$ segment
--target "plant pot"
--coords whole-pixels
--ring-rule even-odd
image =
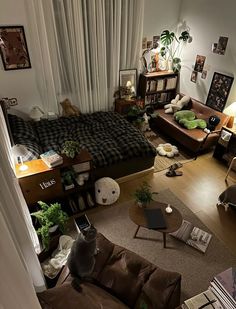
[[[137,205],[141,208],[146,208],[147,206],[147,204],[139,201],[138,203],[137,201]]]

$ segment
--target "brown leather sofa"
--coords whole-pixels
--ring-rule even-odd
[[[214,131],[210,132],[209,134],[205,133],[202,129],[197,129],[189,130],[183,127],[174,120],[173,114],[166,114],[164,108],[158,109],[157,112],[158,114],[156,118],[151,119],[150,124],[151,128],[155,131],[160,131],[172,138],[185,147],[193,153],[197,153],[203,150],[209,149],[216,144],[218,139],[221,128],[227,124],[229,120],[229,116],[217,111],[194,99],[191,99],[187,108],[191,110],[196,114],[196,118],[204,119],[204,120],[208,121],[209,117],[213,115],[217,115],[220,119],[220,122],[217,126]]]
[[[85,282],[81,284],[82,292],[77,292],[71,285],[71,278],[67,267],[65,267],[55,287],[38,294],[39,301],[43,309],[74,309],[78,308],[83,309],[101,309],[99,308],[110,309],[132,308],[139,309],[173,309],[179,306],[180,302],[180,293],[181,275],[177,273],[164,270],[152,264],[143,258],[132,252],[110,242],[103,235],[99,234],[97,243],[100,251],[96,257],[96,265],[92,277],[97,283],[91,283]]]

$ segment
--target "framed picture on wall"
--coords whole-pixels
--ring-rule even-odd
[[[125,70],[120,70],[119,75],[119,82],[120,94],[120,98],[126,98],[127,96],[127,92],[130,93],[132,93],[132,96],[136,96],[137,90],[137,69],[127,69]]]
[[[29,55],[23,26],[0,26],[0,51],[4,68],[5,70],[9,70],[24,69],[31,68],[31,64]]]
[[[211,84],[206,102],[206,105],[218,111],[222,112],[224,108],[231,88],[234,78],[235,77],[225,75],[220,73],[214,72],[214,73]]]

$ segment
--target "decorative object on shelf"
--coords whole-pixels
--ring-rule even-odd
[[[65,99],[64,101],[60,102],[60,104],[62,108],[62,116],[66,117],[71,116],[78,116],[80,115],[80,111],[77,106],[73,105],[72,104],[69,99]]]
[[[9,70],[24,69],[31,68],[30,58],[29,55],[23,26],[0,26],[0,49],[3,65],[5,70]]]
[[[172,213],[173,210],[172,209],[169,203],[168,205],[165,209],[165,212],[169,214]]]
[[[206,102],[206,105],[218,111],[222,112],[225,106],[234,78],[233,76],[229,76],[216,72],[214,72],[213,78],[211,84],[208,94]]]
[[[75,141],[65,141],[65,142],[62,148],[62,154],[64,154],[68,157],[73,159],[78,154],[79,154],[81,149],[80,146],[79,142]]]
[[[230,116],[230,120],[228,122],[227,126],[228,128],[232,128],[236,120],[236,102],[234,102],[232,103],[224,109],[223,113]]]
[[[40,205],[41,210],[31,213],[31,216],[35,217],[40,225],[41,227],[37,229],[37,234],[41,236],[42,239],[42,243],[46,250],[50,249],[49,248],[50,241],[51,237],[50,232],[50,228],[54,226],[54,225],[58,225],[58,227],[61,233],[65,233],[65,226],[67,222],[68,218],[68,215],[61,209],[61,205],[58,203],[54,203],[49,205],[44,202],[40,201],[38,201],[39,207]]]
[[[114,203],[118,200],[120,193],[120,188],[118,184],[114,179],[108,177],[105,177],[101,178],[95,182],[95,195],[96,203],[102,205],[110,205]]]
[[[0,102],[3,102],[5,105],[8,110],[11,106],[15,106],[19,104],[18,103],[17,98],[10,98],[4,97],[6,98],[2,98],[1,97]]]
[[[87,181],[89,178],[89,173],[80,173],[82,174],[78,174],[76,178],[76,181],[79,186],[83,186],[86,180]]]
[[[128,69],[126,70],[120,70],[119,75],[119,90],[120,98],[130,99],[131,98],[136,96],[137,90],[137,70],[135,69]]]
[[[151,187],[147,182],[143,182],[135,191],[134,194],[135,200],[138,205],[139,206],[145,208],[146,208],[149,203],[153,200],[152,196],[153,194],[157,194],[157,192],[153,192],[149,189],[151,189]]]
[[[170,158],[174,157],[174,156],[179,154],[178,148],[176,146],[169,144],[171,143],[166,143],[164,144],[159,144],[157,148],[156,149],[158,154],[162,156],[166,156]]]
[[[170,58],[172,62],[172,70],[175,72],[179,72],[181,68],[181,60],[178,56],[182,48],[183,44],[190,43],[192,42],[192,38],[190,35],[189,30],[182,31],[179,37],[177,37],[175,33],[168,30],[164,30],[161,34],[160,39],[161,43],[163,46],[160,50],[160,54],[165,61],[167,61],[167,65]],[[166,70],[170,69],[169,67],[164,69],[166,69]]]
[[[43,110],[40,107],[36,106],[32,108],[29,115],[31,119],[35,121],[39,121],[44,114]]]
[[[18,159],[19,158],[21,166],[20,166],[19,170],[21,171],[25,171],[29,168],[28,167],[23,161],[23,158],[27,156],[28,152],[28,150],[25,146],[20,144],[17,144],[12,147],[12,154],[14,158],[19,164]]]

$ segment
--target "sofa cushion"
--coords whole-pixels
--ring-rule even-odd
[[[103,289],[90,283],[82,283],[81,285],[82,291],[78,293],[75,289],[71,288],[71,281],[69,280],[65,283],[55,288],[49,289],[41,293],[38,293],[38,298],[43,309],[73,309],[77,308],[100,309],[102,308],[107,309],[127,309],[128,307],[115,297],[110,294]]]

